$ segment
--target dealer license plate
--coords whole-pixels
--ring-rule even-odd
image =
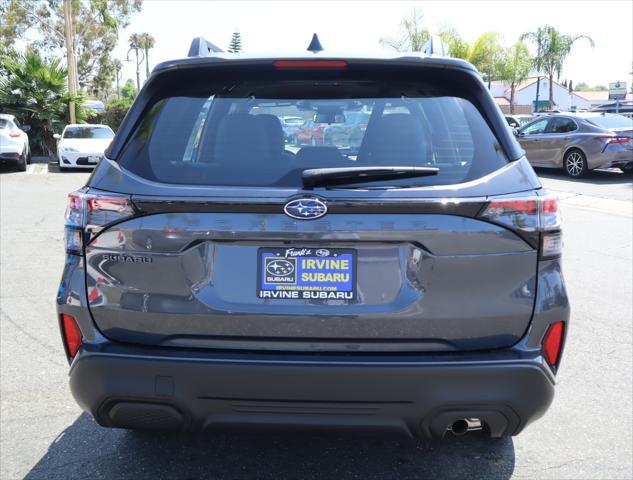
[[[354,300],[356,293],[356,251],[352,249],[300,248],[281,248],[258,248],[258,280],[257,297],[267,299],[328,300]]]

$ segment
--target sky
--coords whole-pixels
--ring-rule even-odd
[[[385,49],[379,42],[381,37],[397,36],[401,20],[417,7],[424,13],[424,25],[434,33],[445,24],[455,27],[467,41],[472,42],[484,31],[499,31],[507,47],[515,42],[521,33],[534,30],[547,22],[565,33],[590,35],[596,44],[592,49],[587,42],[579,41],[566,61],[561,78],[593,85],[625,80],[631,86],[633,63],[633,2],[625,0],[605,1],[460,1],[456,0],[412,2],[398,1],[230,1],[145,0],[142,11],[133,16],[130,25],[121,32],[113,57],[125,60],[129,49],[127,41],[131,33],[146,32],[156,38],[156,46],[149,52],[150,69],[159,62],[186,56],[192,37],[202,36],[225,50],[235,29],[241,31],[243,51],[256,53],[292,52],[305,50],[313,33],[317,32],[325,50],[339,52],[370,52]],[[124,62],[123,79],[135,78],[134,62]],[[141,82],[144,77],[144,67],[141,71]]]

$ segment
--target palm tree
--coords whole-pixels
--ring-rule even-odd
[[[500,79],[509,83],[511,92],[510,103],[511,114],[514,114],[515,106],[514,99],[517,85],[523,81],[528,77],[533,61],[529,54],[528,50],[523,42],[519,41],[505,51],[499,65],[499,69]]]
[[[404,18],[401,23],[401,32],[399,38],[384,38],[380,39],[380,43],[393,48],[398,51],[421,51],[425,44],[430,39],[430,32],[427,28],[423,26],[423,15],[421,9],[414,8],[411,16]]]
[[[155,45],[155,41],[154,37],[147,33],[138,34],[140,42],[140,46],[144,51],[146,71],[146,78],[150,77],[149,76],[149,66],[148,53],[149,49],[152,49]]]
[[[80,107],[82,98],[79,96],[71,98],[68,92],[67,83],[67,70],[62,66],[60,58],[47,62],[39,54],[29,50],[24,55],[7,56],[0,59],[0,69],[3,73],[0,77],[0,104],[3,112],[13,114],[25,124],[31,125],[30,140],[34,143],[39,143],[42,149],[50,155],[55,152],[55,141],[52,134],[60,131],[69,121],[68,102],[74,100],[76,107],[77,121],[82,121],[85,117],[86,112]]]
[[[557,81],[560,77],[564,62],[570,53],[573,46],[576,41],[582,39],[588,40],[592,48],[595,42],[587,35],[578,35],[574,36],[560,33],[555,27],[548,25],[539,28],[534,32],[527,32],[521,35],[520,40],[527,40],[533,42],[536,47],[536,53],[533,63],[534,68],[537,72],[546,74],[549,80],[549,107],[550,111],[554,107],[553,96],[553,83],[555,74]]]

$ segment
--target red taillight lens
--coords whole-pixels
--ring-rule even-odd
[[[481,217],[519,232],[523,232],[531,235],[540,232],[541,240],[540,252],[541,258],[552,258],[560,255],[562,250],[561,221],[557,198],[553,195],[546,193],[545,195],[523,198],[505,198],[491,201],[480,215]]]
[[[632,139],[628,137],[622,136],[597,136],[599,137],[595,137],[600,141],[604,141],[608,144],[623,143],[627,143],[631,141],[632,141]]]
[[[74,317],[63,313],[62,320],[63,338],[67,352],[72,359],[75,356],[81,346],[82,336],[79,328]]]
[[[279,69],[343,69],[347,68],[348,64],[346,61],[342,60],[277,60],[273,62],[274,68]]]
[[[11,129],[9,132],[9,136],[15,138],[20,137],[20,131],[16,129]]]
[[[87,236],[87,241],[109,224],[134,215],[135,211],[128,196],[110,193],[98,194],[79,191],[69,194],[69,201],[65,216],[66,220],[66,252],[78,255],[82,254],[84,232]]]
[[[556,366],[560,359],[564,330],[564,321],[560,321],[550,325],[543,340],[542,347],[542,351],[546,361],[551,366]]]

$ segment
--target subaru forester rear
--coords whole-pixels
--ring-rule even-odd
[[[77,402],[103,426],[129,428],[213,429],[239,425],[382,429],[434,437],[481,428],[496,437],[516,434],[550,406],[570,311],[561,270],[561,235],[557,200],[545,193],[477,72],[466,61],[422,55],[363,58],[336,56],[322,53],[284,57],[254,57],[217,53],[159,64],[138,96],[109,149],[84,188],[70,195],[66,227],[67,258],[57,300],[62,336],[71,365],[70,385]],[[368,122],[352,132],[355,141],[301,146],[285,139],[280,118],[299,117],[327,129],[361,112]]]

